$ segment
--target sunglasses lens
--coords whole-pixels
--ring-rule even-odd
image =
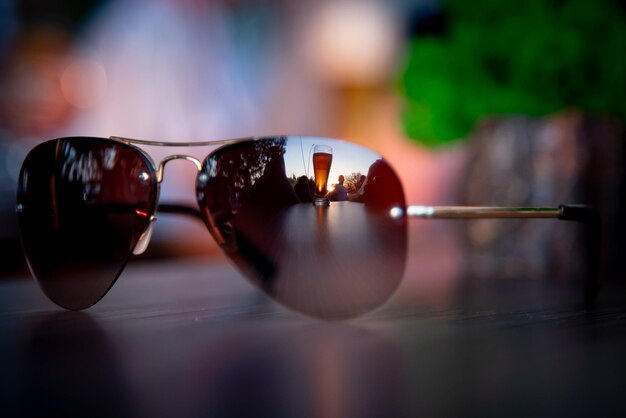
[[[53,302],[68,309],[84,309],[96,303],[110,288],[126,263],[141,234],[149,224],[156,200],[156,180],[150,162],[134,148],[105,139],[89,138],[69,138],[50,141],[37,146],[29,154],[23,164],[18,187],[17,208],[25,253],[30,266],[42,289]]]
[[[399,178],[381,156],[366,148],[342,141],[302,137],[274,137],[237,143],[218,149],[205,160],[197,181],[197,195],[205,222],[226,253],[252,282],[277,301],[300,312],[317,317],[351,317],[367,312],[385,302],[396,289],[403,275],[406,258],[406,221],[391,216],[392,208],[406,205]],[[312,204],[324,196],[331,202],[328,206]]]

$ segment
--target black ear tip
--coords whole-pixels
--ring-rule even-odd
[[[559,206],[560,212],[559,219],[579,222],[587,224],[594,224],[601,225],[601,217],[599,211],[595,207],[587,205],[581,205],[563,204]]]

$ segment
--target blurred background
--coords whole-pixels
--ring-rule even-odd
[[[621,1],[531,0],[513,6],[498,1],[420,0],[324,0],[316,1],[262,0],[72,0],[68,1],[4,0],[0,3],[0,233],[3,274],[24,270],[14,213],[15,187],[22,158],[35,143],[61,136],[119,136],[172,141],[187,141],[278,134],[315,135],[349,139],[379,151],[397,168],[410,203],[519,206],[554,206],[562,202],[595,204],[605,218],[604,278],[618,280],[623,276],[624,217],[624,131],[626,80],[626,10]],[[407,274],[444,292],[462,277],[490,279],[549,278],[558,281],[574,280],[584,268],[583,232],[575,226],[546,221],[423,222],[411,222],[411,261]],[[156,227],[154,241],[146,256],[175,256],[219,253],[205,227],[195,221],[162,215]],[[166,174],[161,200],[195,203],[193,166],[173,164]],[[157,161],[163,150],[148,150]]]

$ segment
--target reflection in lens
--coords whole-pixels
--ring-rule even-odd
[[[138,239],[148,224],[156,200],[156,180],[149,162],[137,149],[108,140],[91,138],[70,138],[51,141],[39,145],[29,153],[23,165],[18,188],[18,214],[25,253],[34,275],[49,298],[60,306],[70,309],[83,309],[94,304],[106,293],[122,270]]]
[[[365,148],[341,141],[299,137],[276,137],[244,142],[221,148],[205,159],[197,184],[198,199],[205,222],[226,253],[254,283],[277,301],[295,310],[317,317],[350,317],[364,313],[384,303],[396,289],[403,275],[406,258],[406,225],[404,220],[393,219],[389,214],[390,208],[406,204],[400,182],[393,170],[379,155]],[[319,144],[333,146],[333,161],[328,178],[344,178],[347,200],[333,202],[327,207],[314,206],[308,197],[315,192],[309,150]]]
[[[313,160],[314,174],[316,189],[316,193],[323,198],[327,193],[327,188],[328,176],[332,163],[332,148],[324,145],[315,145],[313,151]]]

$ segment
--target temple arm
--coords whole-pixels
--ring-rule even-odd
[[[406,216],[413,217],[431,219],[478,219],[501,218],[559,218],[561,213],[561,207],[557,208],[527,208],[505,207],[477,207],[455,206],[408,206],[406,209]]]
[[[557,208],[529,208],[507,207],[473,207],[451,206],[408,206],[405,214],[409,217],[432,219],[497,219],[506,218],[519,219],[532,218],[557,219],[577,222],[586,226],[586,236],[587,270],[585,276],[585,299],[588,305],[593,305],[599,289],[599,269],[602,241],[602,222],[598,211],[593,207],[582,205],[561,205]]]

